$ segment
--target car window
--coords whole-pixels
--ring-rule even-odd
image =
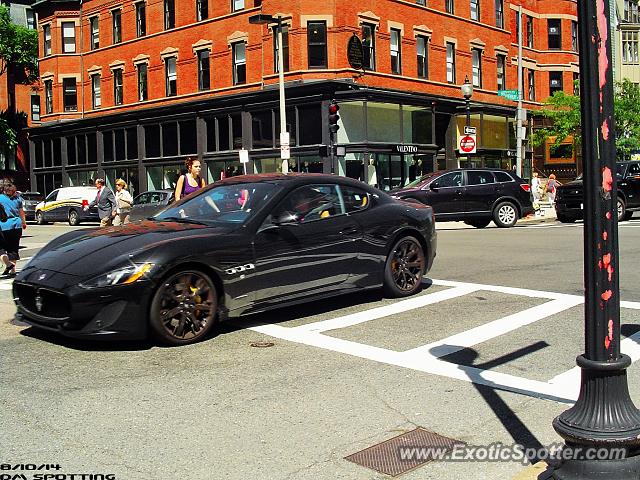
[[[53,201],[57,198],[58,190],[55,190],[49,194],[46,198],[45,201]]]
[[[341,202],[335,185],[307,185],[293,190],[272,212],[272,218],[285,218],[289,221],[304,223],[317,220],[322,220],[344,213],[344,207]]]
[[[366,191],[350,186],[341,186],[339,187],[345,207],[346,212],[349,213],[365,210],[370,206],[370,199],[368,194]]]
[[[513,181],[513,179],[508,173],[501,171],[495,171],[494,174],[497,182],[509,182]]]
[[[150,195],[150,203],[160,203],[162,199],[162,194],[159,192],[155,192]]]
[[[631,176],[635,176],[640,175],[640,164],[631,164],[628,171],[628,175]]]
[[[487,171],[467,171],[467,185],[481,185],[495,183],[494,177],[492,173]]]
[[[140,194],[134,201],[134,205],[140,205],[149,203],[149,200],[150,194],[146,193],[142,193],[144,194]]]
[[[625,174],[626,166],[626,164],[622,163],[618,163],[616,166],[616,175],[619,177],[624,178]]]
[[[458,172],[453,172],[445,174],[439,177],[435,180],[438,187],[455,187],[462,186],[462,171],[456,171]]]

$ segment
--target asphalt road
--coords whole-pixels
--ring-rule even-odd
[[[71,474],[112,474],[118,479],[383,479],[387,476],[347,461],[344,457],[418,427],[473,445],[520,443],[531,448],[561,441],[551,426],[552,419],[570,406],[577,385],[572,374],[576,355],[583,352],[582,265],[582,225],[542,224],[505,229],[489,228],[481,230],[440,223],[438,255],[422,294],[405,303],[372,293],[331,299],[250,317],[223,325],[218,336],[202,343],[180,348],[161,348],[147,343],[101,344],[71,341],[11,323],[14,312],[8,282],[0,280],[0,463],[19,467],[28,464],[45,465],[40,473]],[[526,468],[518,462],[456,462],[434,461],[402,475],[403,479],[511,478]],[[640,253],[640,222],[638,218],[620,226],[620,270],[621,300],[640,302],[640,276],[635,265]],[[24,240],[23,259],[69,226],[30,226]],[[634,302],[622,309],[623,350],[637,346],[640,316]],[[637,363],[628,370],[632,398],[640,405]],[[33,478],[33,472],[18,469],[10,473]],[[271,342],[273,346],[258,349],[252,342]],[[59,471],[46,465],[59,464]]]

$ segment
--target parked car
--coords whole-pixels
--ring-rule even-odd
[[[630,219],[635,211],[640,210],[640,162],[631,161],[629,162],[617,162],[616,167],[617,200],[618,222]],[[557,187],[555,208],[558,220],[564,223],[570,223],[583,218],[584,201],[583,194],[583,178],[579,176],[576,180]]]
[[[140,194],[134,198],[133,206],[131,210],[130,217],[131,221],[144,219],[154,215],[173,202],[175,198],[175,193],[173,189],[166,189],[162,190],[151,190]]]
[[[416,202],[398,202],[379,190],[349,178],[318,174],[264,174],[226,178],[178,201],[151,219],[120,226],[77,230],[59,236],[39,251],[17,275],[12,287],[19,318],[36,327],[79,338],[145,338],[149,332],[160,341],[178,346],[204,339],[216,321],[349,292],[356,296],[366,289],[383,288],[388,296],[405,297],[418,292],[436,254],[436,234],[432,208]]]
[[[399,199],[414,199],[433,207],[437,221],[461,221],[478,228],[484,228],[493,220],[498,227],[513,227],[519,219],[534,212],[529,184],[511,171],[497,169],[477,168],[475,169],[459,169],[440,171],[428,174],[416,180],[405,187],[391,192],[392,196]]]
[[[76,226],[85,221],[99,221],[97,206],[85,211],[84,207],[94,200],[97,194],[97,189],[94,187],[65,187],[54,190],[48,194],[45,199],[36,205],[35,210],[35,216],[36,222],[40,225],[56,221],[68,221],[69,225]]]
[[[44,196],[38,192],[32,192],[28,191],[26,192],[21,192],[20,194],[23,200],[23,207],[25,214],[26,220],[35,220],[35,213],[36,207],[40,202],[44,200]]]

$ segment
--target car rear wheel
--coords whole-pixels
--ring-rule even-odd
[[[389,253],[385,265],[383,290],[386,295],[394,297],[404,297],[409,296],[415,293],[420,289],[425,266],[425,254],[421,244],[417,239],[411,236],[401,238],[397,241]]]
[[[162,282],[156,291],[151,304],[150,325],[155,338],[164,344],[175,345],[184,345],[194,343],[204,339],[213,327],[217,310],[217,292],[215,286],[209,276],[199,270],[184,270],[173,273]]]
[[[627,213],[626,209],[626,205],[624,201],[624,200],[619,197],[618,196],[617,203],[617,212],[618,222],[620,222],[626,220]]]
[[[518,219],[518,211],[515,205],[511,202],[505,201],[498,204],[494,211],[494,221],[498,227],[502,228],[506,228],[513,227],[516,223]]]
[[[43,225],[46,223],[44,219],[44,215],[42,211],[38,211],[35,215],[36,223],[39,225]]]
[[[489,225],[489,224],[491,220],[487,219],[477,219],[475,220],[468,220],[464,222],[466,224],[472,226],[476,228],[484,228]]]
[[[68,218],[68,222],[70,226],[76,226],[80,224],[79,213],[75,210],[71,210],[69,213]]]

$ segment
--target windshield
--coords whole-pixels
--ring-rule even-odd
[[[238,184],[221,185],[201,192],[178,203],[174,206],[169,207],[153,217],[154,220],[161,221],[168,220],[189,223],[198,223],[207,225],[220,222],[225,223],[243,224],[251,218],[277,191],[277,187],[269,183],[236,183]]]
[[[433,177],[438,172],[434,172],[423,176],[414,180],[408,184],[404,187],[402,188],[409,188],[417,186],[423,183],[427,180]]]
[[[621,163],[618,163],[616,166],[616,175],[619,177],[624,178],[625,171],[626,167],[626,165]]]

